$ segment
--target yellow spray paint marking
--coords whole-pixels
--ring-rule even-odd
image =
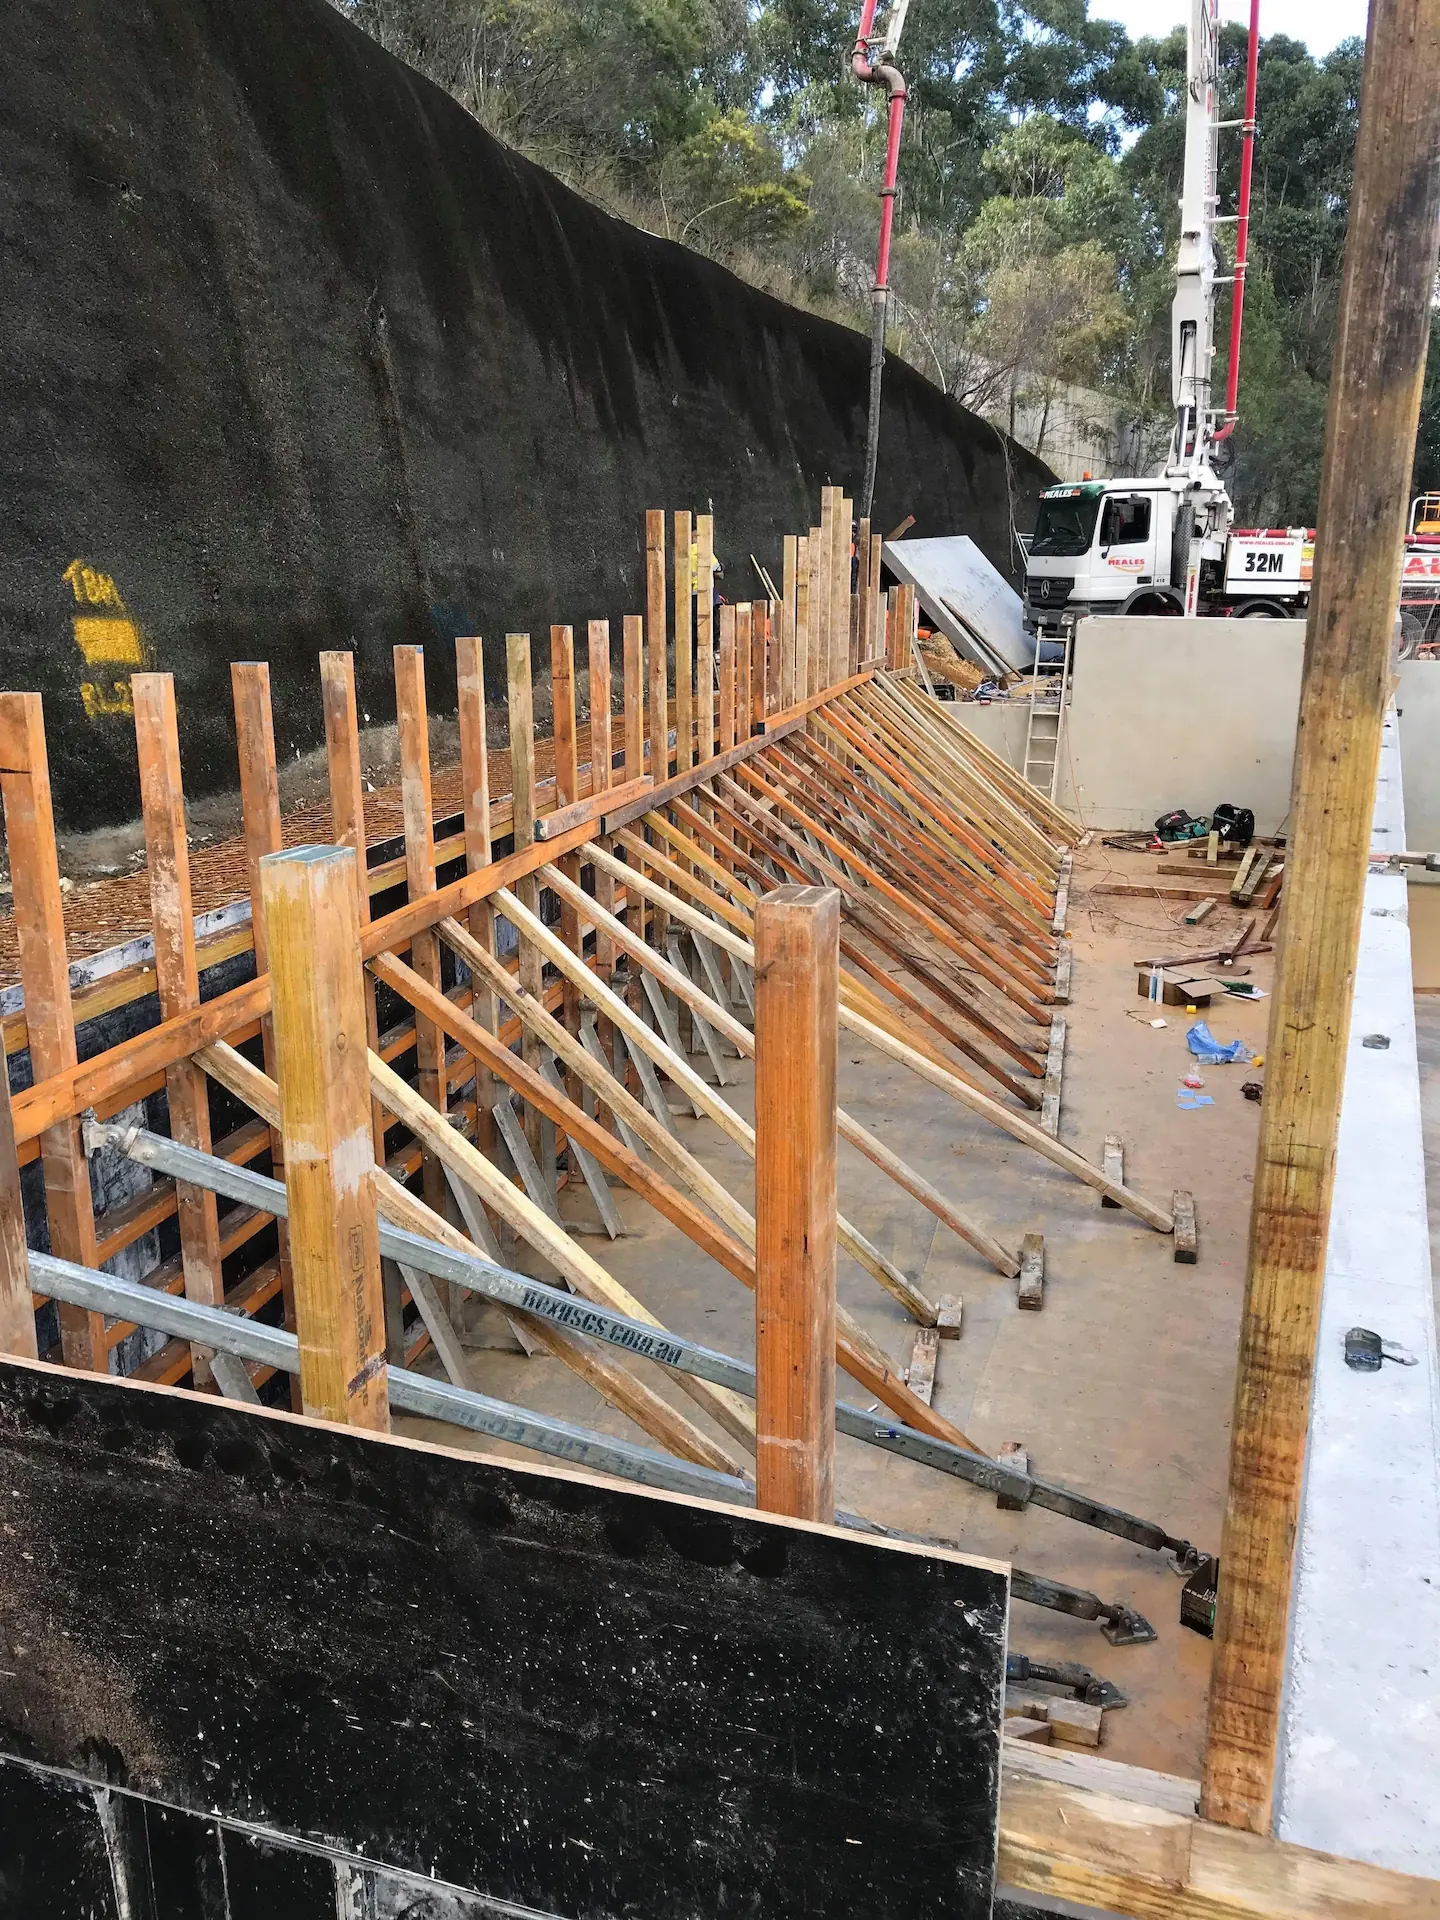
[[[80,682],[80,696],[88,719],[134,715],[130,673],[146,664],[146,648],[140,628],[128,612],[113,577],[77,558],[65,569],[62,578],[70,587],[77,606],[110,610],[103,613],[76,613],[72,620],[73,637],[87,668],[100,670]]]
[[[77,558],[69,564],[62,577],[71,587],[77,604],[99,606],[108,606],[123,610],[124,604],[112,576],[100,572]]]
[[[87,681],[80,683],[80,694],[85,713],[91,719],[114,716],[133,717],[133,697],[130,682],[127,678],[111,680],[103,684]]]
[[[138,627],[128,616],[97,617],[76,615],[73,620],[74,637],[87,665],[93,666],[99,663],[137,668],[144,665],[143,644]]]

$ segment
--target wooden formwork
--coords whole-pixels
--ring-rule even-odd
[[[880,592],[878,544],[862,532],[852,573],[849,503],[828,489],[817,528],[783,543],[782,589],[773,600],[715,608],[709,516],[647,516],[645,613],[623,621],[617,713],[608,623],[588,625],[589,750],[582,755],[573,630],[549,634],[556,772],[536,780],[531,638],[507,638],[511,795],[491,800],[480,642],[456,643],[463,807],[437,822],[420,653],[395,650],[405,844],[372,852],[364,843],[358,729],[349,656],[321,657],[334,841],[339,847],[283,856],[266,668],[234,667],[250,927],[226,931],[224,959],[254,950],[254,976],[212,992],[192,910],[173,694],[167,675],[136,676],[138,735],[155,954],[103,991],[71,994],[39,696],[0,694],[0,788],[10,841],[25,1008],[5,1037],[29,1047],[34,1082],[0,1105],[0,1349],[36,1357],[38,1316],[20,1200],[21,1171],[38,1160],[51,1253],[92,1270],[159,1228],[177,1240],[142,1288],[296,1330],[304,1409],[363,1427],[387,1425],[386,1387],[427,1347],[456,1386],[466,1378],[446,1282],[376,1255],[387,1224],[454,1253],[503,1260],[510,1239],[526,1244],[579,1300],[663,1336],[656,1318],[560,1220],[559,1187],[584,1183],[605,1237],[624,1231],[607,1186],[621,1181],[746,1287],[786,1239],[784,1215],[758,1220],[676,1135],[672,1098],[763,1161],[756,1206],[780,1194],[773,1057],[752,1128],[726,1096],[738,1057],[756,1053],[757,952],[779,952],[765,919],[777,890],[839,908],[832,1010],[840,1028],[1159,1231],[1173,1231],[1171,1212],[1127,1186],[1116,1155],[1097,1166],[1061,1143],[1050,1114],[1069,982],[1062,933],[1074,826],[909,677],[914,597]],[[1000,1859],[1015,1884],[1167,1912],[1177,1891],[1194,1913],[1308,1911],[1316,1872],[1395,1911],[1428,1911],[1420,1884],[1263,1842],[1253,1905],[1201,1887],[1205,1862],[1225,1837],[1195,1819],[1190,1785],[1119,1768],[1048,1780],[1008,1775]],[[516,1304],[507,1310],[523,1343],[554,1353],[674,1459],[751,1488],[759,1400],[697,1374],[676,1374],[706,1425],[664,1400],[614,1346]],[[289,1220],[167,1180],[96,1216],[81,1123],[120,1115],[165,1092],[172,1138],[215,1160],[289,1174]],[[908,1432],[977,1458],[972,1442],[909,1387],[900,1366],[837,1304],[833,1358]],[[1001,1272],[1020,1279],[1038,1236],[1010,1246],[844,1111],[837,1132]],[[251,1398],[272,1370],[175,1334],[133,1373]],[[104,1372],[131,1324],[63,1304],[52,1360]],[[944,1312],[836,1211],[835,1238],[923,1329]],[[824,1396],[796,1411],[794,1442],[811,1450],[797,1504],[828,1511]],[[87,1015],[158,991],[158,1019],[97,1052],[78,1044]],[[1047,1486],[1049,1505],[1167,1551],[1186,1548],[1153,1525]],[[786,1331],[813,1373],[815,1324],[799,1317]],[[363,1030],[366,1058],[315,1064]],[[366,1182],[335,1180],[358,1139]],[[799,1194],[792,1204],[826,1211],[825,1186]]]
[[[675,514],[669,578],[665,514],[646,517],[646,615],[625,620],[619,713],[613,713],[609,623],[589,626],[589,754],[581,761],[573,630],[557,625],[549,637],[555,777],[536,782],[529,637],[507,641],[511,794],[492,804],[487,791],[486,694],[479,641],[457,643],[463,813],[436,826],[421,653],[399,647],[395,667],[405,845],[368,864],[357,917],[366,971],[374,1139],[393,1197],[417,1176],[428,1231],[454,1213],[446,1185],[483,1190],[482,1224],[527,1242],[577,1290],[615,1302],[624,1292],[558,1222],[557,1186],[586,1178],[607,1230],[619,1230],[604,1176],[623,1180],[752,1286],[754,1221],[673,1136],[662,1082],[752,1153],[754,1133],[725,1100],[726,1059],[749,1052],[753,915],[758,896],[786,882],[836,887],[842,897],[842,1017],[847,1029],[1103,1191],[1106,1177],[1028,1120],[1042,1102],[1056,974],[1055,900],[1073,825],[908,681],[914,602],[906,589],[884,596],[867,530],[852,574],[842,497],[827,491],[818,542],[786,541],[781,599],[713,608],[713,525]],[[255,977],[202,1002],[183,824],[177,717],[167,675],[141,676],[137,720],[160,1020],[78,1063],[38,696],[0,695],[7,825],[17,858],[16,914],[34,1083],[13,1101],[19,1164],[41,1158],[52,1252],[94,1268],[178,1217],[179,1247],[142,1277],[147,1286],[295,1324],[286,1232],[254,1208],[217,1213],[214,1196],[165,1182],[94,1218],[78,1120],[110,1118],[166,1089],[173,1137],[240,1164],[281,1166],[261,860],[282,845],[267,668],[237,663],[233,676]],[[334,839],[364,856],[358,723],[349,656],[326,654],[321,677]],[[1017,1273],[1019,1257],[848,1115],[841,1133],[1002,1272]],[[904,1387],[899,1370],[841,1315],[841,1360],[907,1420],[963,1440]],[[64,1361],[101,1370],[133,1327],[62,1309]],[[925,1326],[938,1309],[841,1215],[840,1243]],[[135,1369],[145,1380],[206,1385],[205,1357],[173,1339]],[[413,1359],[435,1340],[439,1297],[392,1321],[392,1358]],[[713,1455],[617,1378],[604,1383],[664,1443]],[[1169,1215],[1117,1184],[1113,1196],[1164,1231]],[[232,1097],[206,1100],[203,1078]]]
[[[676,1134],[673,1098],[754,1159],[758,1136],[728,1093],[740,1058],[754,1055],[756,915],[765,896],[795,886],[838,896],[839,1028],[1165,1234],[1171,1213],[1062,1144],[1043,1122],[1057,1022],[1057,926],[1074,826],[909,680],[914,597],[880,592],[878,551],[865,539],[852,585],[845,501],[828,492],[814,542],[786,542],[783,598],[714,609],[712,524],[654,513],[646,521],[646,614],[624,620],[616,713],[608,623],[589,623],[589,734],[581,734],[573,629],[552,627],[547,658],[554,720],[553,779],[537,780],[531,637],[506,638],[510,795],[490,799],[483,650],[473,637],[456,645],[462,809],[437,823],[421,655],[395,649],[404,845],[365,848],[357,717],[349,656],[320,658],[333,835],[355,874],[353,908],[313,916],[329,966],[357,974],[379,1221],[499,1264],[520,1243],[573,1294],[640,1327],[660,1324],[559,1212],[561,1186],[585,1189],[602,1237],[624,1232],[609,1183],[621,1182],[752,1292],[757,1287],[755,1216]],[[12,1100],[17,1174],[39,1157],[53,1255],[91,1271],[159,1230],[164,1257],[138,1277],[143,1296],[173,1295],[296,1331],[302,1358],[292,1403],[316,1411],[303,1353],[337,1326],[315,1303],[341,1285],[332,1245],[293,1245],[298,1225],[255,1198],[220,1211],[214,1190],[166,1177],[95,1217],[80,1125],[144,1111],[182,1147],[282,1179],[298,1140],[286,1115],[270,890],[282,843],[267,669],[250,662],[233,669],[254,975],[205,996],[190,893],[175,706],[167,675],[140,676],[135,694],[160,1018],[80,1061],[69,994],[38,696],[0,695],[6,822],[25,869],[15,902],[34,1082]],[[523,1346],[557,1356],[673,1458],[748,1482],[756,1417],[742,1393],[687,1373],[678,1382],[711,1424],[703,1426],[659,1396],[622,1353],[519,1306],[507,1316]],[[328,1347],[324,1414],[375,1423],[368,1368],[406,1367],[428,1348],[457,1389],[468,1383],[449,1282],[409,1265],[385,1263],[378,1300],[356,1292],[341,1395]],[[842,1109],[838,1134],[1023,1292],[1038,1236],[1007,1240]],[[909,1386],[905,1371],[841,1305],[834,1318],[834,1360],[908,1430],[984,1461],[972,1441]],[[924,1330],[955,1321],[846,1217],[835,1213],[837,1243]],[[58,1300],[63,1363],[103,1371],[146,1314],[102,1313]],[[129,1371],[146,1382],[210,1387],[211,1349],[175,1332]],[[5,1266],[3,1317],[13,1350],[34,1352],[37,1322],[22,1248]],[[300,1122],[305,1166],[346,1138],[338,1117],[312,1106]],[[222,1354],[220,1386],[265,1387],[268,1361],[239,1376]],[[291,1073],[310,1072],[315,1020]]]

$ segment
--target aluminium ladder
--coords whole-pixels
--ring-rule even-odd
[[[1066,713],[1068,707],[1073,628],[1065,632],[1063,656],[1057,671],[1053,665],[1042,668],[1037,640],[1036,657],[1032,670],[1022,767],[1023,777],[1042,791],[1054,803],[1057,799]]]

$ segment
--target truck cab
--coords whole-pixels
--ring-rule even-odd
[[[1175,491],[1165,480],[1155,478],[1073,482],[1051,488],[1041,494],[1036,526],[1027,551],[1025,614],[1027,626],[1042,635],[1056,636],[1087,614],[1133,611],[1180,612],[1181,606],[1171,603],[1171,553],[1175,508]]]
[[[1079,619],[1091,614],[1151,614],[1283,618],[1303,610],[1309,595],[1314,535],[1306,528],[1231,531],[1232,507],[1225,487],[1203,463],[1159,476],[1065,483],[1042,492],[1035,530],[1027,548],[1025,615],[1027,628],[1043,638],[1064,638]]]

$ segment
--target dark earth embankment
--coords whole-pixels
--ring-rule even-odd
[[[491,139],[442,92],[390,57],[320,0],[11,0],[0,72],[0,245],[5,263],[0,311],[0,685],[44,691],[58,816],[70,830],[121,822],[139,811],[127,676],[140,663],[176,674],[187,790],[194,798],[236,785],[227,663],[241,657],[271,661],[281,764],[322,739],[315,653],[329,646],[357,649],[361,709],[376,725],[392,717],[390,646],[427,643],[433,708],[454,705],[449,642],[458,631],[504,632],[638,609],[643,508],[712,505],[732,597],[754,592],[749,553],[775,567],[778,532],[804,529],[826,480],[856,488],[862,448],[867,342],[754,291],[714,264],[611,219]],[[881,526],[914,512],[917,535],[962,530],[1008,567],[1011,505],[1023,526],[1044,468],[1000,437],[903,365],[891,362],[876,511]]]

